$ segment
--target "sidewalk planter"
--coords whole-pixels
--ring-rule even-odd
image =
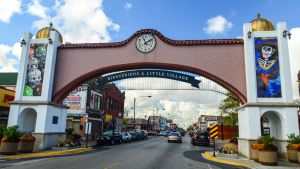
[[[259,162],[258,151],[258,146],[259,148],[260,144],[252,144],[251,147],[251,159],[255,161],[255,162]]]
[[[231,152],[237,153],[238,151],[238,145],[232,143],[228,143],[224,145],[224,149],[225,149],[229,151],[233,151]]]
[[[19,142],[18,148],[18,152],[23,153],[32,153],[33,152],[34,142]]]
[[[293,163],[298,163],[298,158],[299,158],[298,156],[300,155],[297,155],[297,151],[299,151],[300,149],[300,136],[293,133],[293,134],[288,135],[289,143],[286,148],[287,148],[287,153],[288,161],[292,162]]]
[[[297,151],[300,147],[300,144],[289,144],[287,147],[287,153],[288,161],[289,161],[293,163],[298,163],[298,160]]]
[[[289,161],[293,163],[298,163],[298,161],[297,150],[287,150],[287,154],[288,160]]]
[[[20,139],[20,141],[18,147],[18,152],[23,153],[32,153],[34,145],[35,139],[31,134],[24,134]]]
[[[300,163],[300,151],[297,151],[298,163]]]
[[[3,143],[3,141],[1,142],[0,153],[3,155],[13,155],[17,153],[18,146],[19,142],[8,142],[4,141]]]
[[[19,138],[21,134],[18,129],[18,126],[11,126],[4,130],[3,135],[3,137],[1,141],[0,153],[4,155],[7,155],[16,154],[17,152],[19,142]]]
[[[259,144],[258,149],[258,153],[259,161],[262,165],[275,166],[277,165],[278,158],[277,153],[277,147],[273,145],[275,138],[274,137],[266,136],[261,136],[260,139],[262,143],[263,144]]]
[[[271,151],[258,151],[259,162],[263,165],[274,166],[278,165],[277,164],[278,159],[277,154],[277,152]]]

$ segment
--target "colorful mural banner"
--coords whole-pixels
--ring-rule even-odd
[[[262,98],[278,98],[282,96],[281,89],[281,85],[279,63],[278,49],[278,45],[277,38],[256,38],[254,39],[255,47],[255,58],[256,70],[257,92],[257,97]]]
[[[27,63],[27,69],[24,89],[23,96],[41,96],[43,83],[44,73],[46,60],[47,50],[47,44],[31,44],[29,49]]]

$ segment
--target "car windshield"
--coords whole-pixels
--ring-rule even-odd
[[[108,130],[110,131],[106,131],[102,134],[105,135],[111,135],[112,134],[112,130]]]
[[[197,131],[196,134],[196,135],[201,136],[207,136],[209,134],[206,132]]]
[[[128,136],[128,133],[126,132],[122,134],[125,136]]]
[[[180,133],[176,132],[172,132],[168,135],[175,136],[180,136]]]

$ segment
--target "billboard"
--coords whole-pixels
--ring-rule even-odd
[[[257,92],[257,97],[264,98],[278,98],[282,96],[281,89],[280,69],[279,68],[278,46],[277,38],[256,38],[254,39],[255,47],[255,60],[256,70]]]
[[[86,98],[86,91],[83,91],[83,89],[81,86],[77,88],[72,91],[64,100],[64,105],[69,106],[70,108],[70,110],[85,110]]]
[[[41,96],[43,83],[45,66],[46,61],[47,49],[47,44],[30,44],[29,50],[28,51],[27,68],[25,80],[25,84],[24,89],[23,96]]]

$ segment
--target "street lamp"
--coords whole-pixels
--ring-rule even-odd
[[[141,96],[134,98],[134,108],[133,106],[134,112],[134,122],[133,120],[134,124],[134,129],[136,127],[135,120],[135,103],[137,98],[146,97],[151,98],[153,96],[150,95],[148,96]]]
[[[85,106],[85,111],[86,117],[85,119],[86,125],[85,129],[86,128],[85,132],[86,130],[86,140],[85,138],[86,143],[86,147],[88,147],[88,142],[89,126],[88,117],[89,113],[87,112],[88,102],[89,96],[88,98],[89,94],[89,84],[84,84],[82,85],[83,91],[86,91],[86,95]]]

